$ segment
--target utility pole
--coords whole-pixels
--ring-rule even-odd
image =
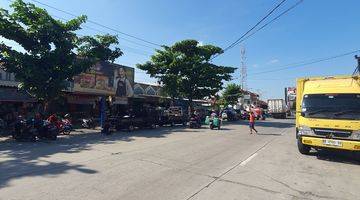
[[[242,90],[246,90],[247,84],[247,67],[245,62],[246,58],[245,54],[246,52],[245,47],[241,47],[241,70],[240,74],[241,78],[241,84]]]
[[[357,60],[357,66],[354,72],[354,76],[356,74],[360,74],[360,57],[357,55],[355,55],[355,59]]]

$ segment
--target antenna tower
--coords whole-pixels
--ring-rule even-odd
[[[246,90],[247,86],[247,67],[245,62],[246,60],[246,55],[245,57],[246,52],[245,47],[241,47],[241,70],[240,74],[241,80],[241,86],[243,90]]]

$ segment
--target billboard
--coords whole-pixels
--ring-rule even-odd
[[[294,101],[296,98],[296,87],[288,87],[287,90],[287,97],[288,101]]]
[[[115,96],[118,97],[132,97],[134,94],[133,90],[134,82],[134,70],[135,69],[122,66],[118,66],[114,71],[113,77],[114,77],[113,87],[115,90]]]
[[[129,97],[133,96],[134,73],[134,69],[129,67],[124,66],[105,62],[99,62],[92,67],[86,72],[74,77],[74,82],[73,91],[76,92],[104,95],[113,95],[121,97]]]
[[[295,110],[296,104],[296,87],[288,87],[286,88],[285,89],[285,99],[287,103],[288,109],[293,110]]]

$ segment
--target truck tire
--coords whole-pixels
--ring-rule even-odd
[[[302,140],[300,136],[297,141],[297,144],[299,152],[304,155],[309,155],[311,148],[311,147],[302,143]]]

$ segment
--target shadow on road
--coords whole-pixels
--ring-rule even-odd
[[[281,128],[291,128],[295,126],[294,121],[290,119],[282,119],[284,120],[274,121],[256,121],[255,123],[255,127],[264,127]],[[235,123],[243,125],[247,125],[250,123],[247,121],[242,120]]]
[[[338,162],[340,163],[356,165],[360,165],[360,155],[359,151],[357,154],[354,152],[348,152],[342,151],[330,150],[322,149],[324,150],[320,150],[313,152],[311,152],[310,156],[315,156],[318,158],[316,159],[332,162]]]
[[[80,131],[68,136],[60,136],[57,141],[41,141],[33,143],[29,142],[17,142],[11,139],[0,141],[0,188],[8,187],[11,180],[17,179],[23,177],[50,176],[55,176],[74,170],[82,173],[91,174],[97,173],[97,171],[87,168],[83,165],[79,164],[74,164],[62,161],[48,161],[48,158],[55,154],[72,154],[84,151],[89,151],[93,149],[93,145],[98,144],[112,144],[120,141],[129,142],[136,140],[136,137],[157,138],[162,138],[173,133],[194,132],[193,128],[190,130],[183,127],[175,127],[169,128],[165,127],[154,130],[142,130],[131,132],[118,132],[108,136],[104,136],[98,132],[92,131],[91,133],[84,131]]]

